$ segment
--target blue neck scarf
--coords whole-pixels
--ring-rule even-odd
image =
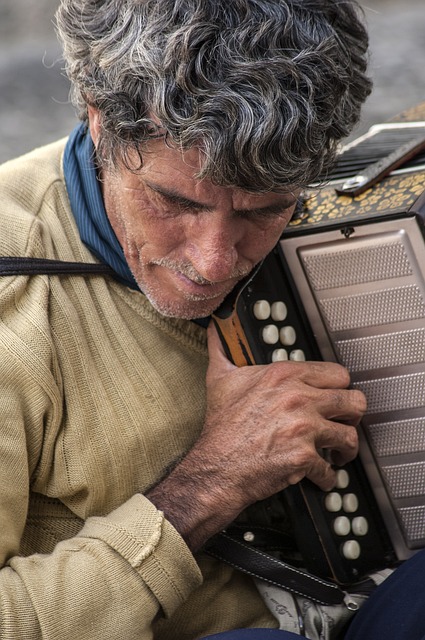
[[[141,291],[128,266],[121,246],[114,232],[107,216],[94,162],[94,146],[88,129],[85,124],[80,124],[72,132],[66,145],[64,155],[64,176],[72,211],[77,224],[82,241],[99,260],[108,265],[116,272],[118,280],[123,284],[135,290]],[[205,327],[209,324],[209,318],[201,318],[193,321]]]
[[[119,280],[128,287],[136,290],[140,290],[126,262],[122,248],[111,226],[105,209],[94,162],[94,146],[89,132],[85,124],[80,124],[74,130],[68,140],[64,154],[64,174],[72,211],[76,221],[82,240],[91,251],[100,261],[109,265],[116,273]]]

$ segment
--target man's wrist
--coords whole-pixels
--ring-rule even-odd
[[[236,500],[231,500],[228,489],[219,468],[210,461],[206,464],[197,459],[196,454],[190,455],[177,465],[167,477],[146,493],[146,497],[163,513],[167,519],[181,535],[192,552],[196,552],[213,535],[227,526],[238,514],[241,509],[235,507]]]

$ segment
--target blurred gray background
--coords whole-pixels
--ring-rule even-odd
[[[0,0],[0,161],[9,159],[40,145],[68,134],[77,121],[68,98],[68,84],[63,75],[59,49],[52,22],[58,0]],[[425,0],[361,0],[369,27],[371,43],[370,73],[375,83],[374,90],[365,107],[361,124],[356,131],[356,135],[364,132],[371,124],[384,121],[402,110],[425,100]]]

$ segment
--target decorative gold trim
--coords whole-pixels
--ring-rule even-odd
[[[327,188],[310,194],[304,205],[302,215],[290,221],[289,230],[295,227],[304,229],[313,225],[328,225],[334,222],[352,222],[364,218],[370,218],[382,214],[391,215],[409,211],[417,200],[425,191],[425,171],[408,174],[403,174],[389,177],[359,196],[355,197],[345,196],[338,196],[333,188]]]

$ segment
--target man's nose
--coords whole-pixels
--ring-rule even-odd
[[[186,246],[186,255],[193,266],[202,277],[212,282],[223,281],[235,277],[239,258],[238,247],[241,237],[240,229],[232,222],[217,223],[210,221],[199,225],[192,230]]]

